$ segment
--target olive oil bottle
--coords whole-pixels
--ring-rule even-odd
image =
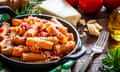
[[[115,40],[120,42],[120,7],[118,7],[118,8],[114,10],[110,16],[108,23],[108,28],[111,34],[111,37]]]

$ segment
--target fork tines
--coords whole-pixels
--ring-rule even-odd
[[[100,46],[100,48],[104,49],[104,47],[106,44],[108,40],[109,36],[109,32],[104,30],[102,31],[101,32],[98,38],[98,39],[95,44],[95,46]]]

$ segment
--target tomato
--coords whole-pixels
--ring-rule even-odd
[[[30,29],[32,27],[30,25],[26,23],[22,23],[21,27],[26,30]]]
[[[48,35],[48,33],[43,31],[39,33],[38,36],[43,37],[47,37]]]
[[[77,6],[78,4],[78,0],[66,0],[69,4],[73,6]]]
[[[5,30],[2,28],[0,28],[0,32],[3,32]]]
[[[118,7],[119,5],[120,7],[120,0],[104,0],[103,3],[106,8],[112,10]]]
[[[103,0],[79,0],[79,6],[81,10],[85,13],[89,14],[93,14],[99,12],[99,11],[101,8],[103,4]]]

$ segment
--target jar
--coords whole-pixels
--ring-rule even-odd
[[[29,2],[29,0],[0,0],[0,7],[2,5],[6,5],[11,7],[12,9],[16,10],[17,9],[21,9],[23,5],[30,3]]]
[[[118,8],[114,10],[110,16],[108,24],[108,28],[111,34],[112,39],[116,40],[114,41],[119,41],[120,43],[120,7],[118,7]]]

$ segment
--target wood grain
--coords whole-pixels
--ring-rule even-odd
[[[83,47],[84,45],[87,49],[87,50],[86,54],[78,59],[77,62],[73,68],[72,72],[79,72],[80,65],[81,67],[82,65],[85,61],[88,56],[88,52],[92,49],[91,48],[96,41],[97,39],[97,37],[93,36],[92,36],[88,34],[86,37],[82,38],[81,38],[83,43]],[[108,30],[107,27],[108,22],[110,13],[112,12],[110,11],[108,11],[103,7],[99,13],[94,15],[87,15],[82,13],[83,18],[87,21],[88,20],[93,19],[97,20],[98,23],[103,26],[105,30]],[[95,55],[93,60],[90,64],[86,71],[87,72],[102,72],[103,68],[103,65],[101,60],[105,57],[107,56],[106,53],[107,47],[108,49],[109,42],[108,42],[103,53]],[[80,26],[78,26],[77,29],[79,29],[79,30],[83,28]],[[79,11],[81,12],[80,9]]]

